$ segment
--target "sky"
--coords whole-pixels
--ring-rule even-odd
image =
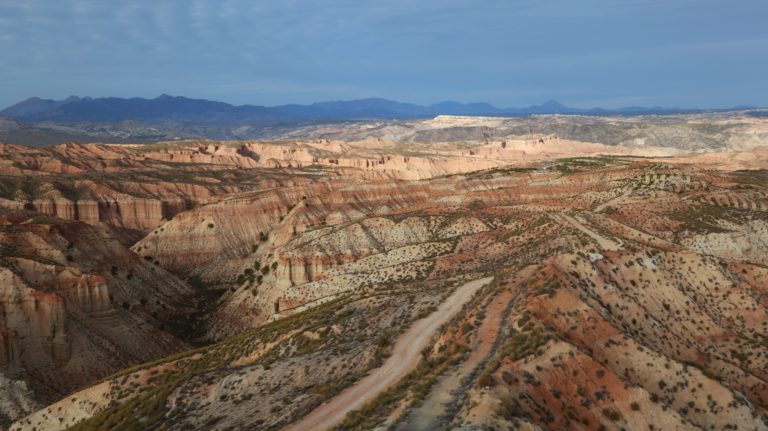
[[[553,99],[571,106],[613,108],[631,105],[700,108],[719,108],[740,105],[768,105],[768,0],[200,0],[0,0],[0,108],[33,96],[55,99],[77,96],[155,97],[163,93],[240,104],[269,105],[378,97],[421,104],[450,100],[465,102],[483,101],[502,107],[526,106]]]

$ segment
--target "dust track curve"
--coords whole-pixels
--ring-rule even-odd
[[[391,355],[383,365],[314,410],[298,421],[286,427],[283,431],[303,431],[328,429],[340,423],[348,413],[358,409],[414,370],[418,364],[421,352],[437,329],[453,317],[477,290],[491,281],[493,277],[489,277],[469,282],[457,288],[453,294],[434,312],[425,318],[418,320],[396,340]]]

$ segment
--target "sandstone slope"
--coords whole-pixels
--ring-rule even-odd
[[[31,392],[31,399],[49,402],[129,365],[164,356],[190,347],[173,333],[182,335],[193,330],[183,323],[184,318],[196,311],[196,290],[152,262],[135,255],[107,233],[81,222],[70,222],[30,212],[1,212],[0,217],[0,286],[0,370],[8,377],[25,380]]]
[[[493,427],[497,429],[766,429],[767,377],[765,373],[768,264],[768,191],[761,172],[716,172],[689,165],[619,157],[565,159],[532,168],[496,169],[417,182],[337,181],[241,195],[188,211],[136,245],[139,254],[150,251],[177,272],[212,271],[229,289],[208,321],[208,335],[221,343],[130,369],[18,421],[13,429],[60,429],[80,422],[81,429],[106,429],[118,426],[178,429],[238,428],[279,429],[297,420],[380,364],[391,351],[393,337],[435,310],[458,282],[494,275],[494,283],[480,291],[457,316],[436,332],[417,369],[346,419],[342,429],[363,429],[417,422],[429,429]],[[449,398],[434,402],[444,387],[453,387]],[[230,237],[215,230],[243,229]],[[185,266],[184,253],[192,253],[193,263]],[[227,254],[228,244],[237,245],[235,253]],[[435,408],[415,409],[422,402]]]

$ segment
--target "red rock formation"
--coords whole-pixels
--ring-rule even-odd
[[[0,258],[0,370],[7,375],[27,379],[37,399],[49,400],[80,387],[130,364],[169,354],[187,346],[184,342],[161,329],[173,321],[178,314],[192,313],[194,291],[170,274],[132,254],[116,240],[99,229],[80,222],[66,222],[56,219],[29,223],[40,216],[33,213],[3,213],[0,244],[3,254]]]

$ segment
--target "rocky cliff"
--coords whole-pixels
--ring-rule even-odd
[[[195,312],[195,290],[157,266],[133,254],[107,233],[82,222],[69,222],[29,212],[4,212],[1,217],[0,242],[2,253],[0,260],[0,369],[8,377],[26,380],[36,400],[51,400],[131,364],[170,354],[189,346],[171,333],[178,317]]]
[[[580,159],[528,171],[496,170],[483,174],[435,179],[427,182],[347,181],[241,196],[186,212],[136,244],[134,251],[159,261],[161,265],[174,271],[197,274],[205,281],[231,287],[210,323],[209,335],[214,339],[233,335],[232,328],[243,328],[269,320],[283,311],[377,283],[393,283],[422,276],[433,267],[449,267],[453,264],[439,256],[462,250],[461,237],[497,230],[511,222],[508,218],[490,220],[471,216],[475,212],[490,208],[526,208],[540,212],[604,209],[616,204],[627,204],[626,208],[633,208],[634,202],[656,199],[669,209],[687,207],[687,201],[714,193],[714,189],[733,187],[721,178],[619,158],[606,160],[606,168],[593,173]],[[714,247],[718,242],[686,229],[679,245],[670,243],[662,231],[655,237],[595,215],[589,218],[615,234],[636,236],[635,241],[671,250],[686,246],[703,252],[701,242]],[[762,245],[755,245],[753,259],[763,260]],[[729,229],[754,229],[740,220]],[[668,218],[666,222],[653,227],[656,231],[677,222]],[[755,244],[762,235],[745,235]]]

